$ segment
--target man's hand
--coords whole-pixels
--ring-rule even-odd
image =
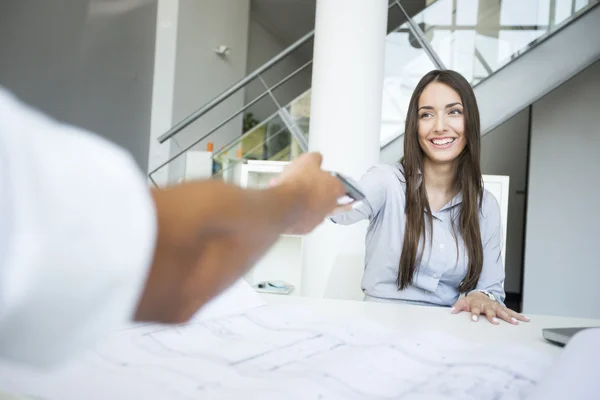
[[[287,232],[295,234],[305,234],[310,232],[324,220],[337,206],[337,200],[344,195],[345,191],[343,184],[329,173],[321,169],[322,157],[319,153],[305,153],[300,156],[285,169],[273,184],[291,189],[299,198],[299,211]]]
[[[308,233],[324,220],[327,215],[333,211],[344,192],[343,184],[328,173],[321,170],[321,155],[314,153],[309,153],[301,156],[288,166],[281,175],[277,185],[267,190],[246,190],[217,181],[192,182],[153,192],[158,222],[158,235],[152,267],[135,315],[136,320],[169,323],[179,323],[187,321],[200,308],[236,280],[256,262],[285,231],[301,234]]]

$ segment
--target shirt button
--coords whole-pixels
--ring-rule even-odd
[[[444,249],[444,244],[440,244],[440,248],[443,249]]]

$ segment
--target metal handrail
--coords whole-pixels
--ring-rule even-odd
[[[203,136],[196,140],[190,145],[189,145],[184,149],[180,152],[182,153],[188,150],[202,141],[224,126],[240,114],[265,97],[269,95],[269,91],[265,91],[247,104],[242,107],[236,112],[229,117],[224,120],[215,127]],[[271,91],[275,90],[295,76],[302,71],[312,63],[312,60],[304,64],[271,87]],[[236,142],[240,138],[236,138],[229,143],[224,146],[225,147],[229,146],[232,143]]]
[[[265,97],[272,93],[271,92],[284,84],[299,73],[312,64],[312,60],[310,60],[294,71],[279,81],[269,89],[265,91],[247,104],[242,107],[236,112],[224,120],[204,135],[197,139],[164,162],[157,166],[150,174],[151,175],[181,156],[193,147],[211,135],[247,109]],[[225,149],[240,139],[241,138],[236,138],[224,146]],[[301,146],[305,146],[303,150],[306,150],[308,144],[300,138],[301,139],[296,138],[300,141]],[[298,135],[294,134],[294,138]]]
[[[494,71],[487,63],[479,51],[475,47],[475,57],[477,57],[488,74],[484,77],[480,78],[478,82],[472,85],[475,88],[494,75],[508,67],[512,62],[521,57],[531,49],[537,46],[546,40],[555,35],[567,26],[583,16],[595,8],[600,6],[600,0],[595,0],[596,4],[588,3],[587,8],[583,11],[572,12],[569,17],[568,17],[560,23],[554,29],[550,29],[543,35],[533,40],[524,48],[513,53],[510,57],[510,61],[506,63]],[[393,144],[392,143],[404,134],[404,132],[389,140],[388,142],[381,146],[381,151]]]
[[[205,105],[200,108],[179,122],[158,138],[158,143],[163,143],[181,131],[201,117],[252,81],[275,65],[280,61],[309,41],[314,37],[314,30],[312,30],[266,63],[244,78],[233,85],[225,91]]]
[[[312,60],[308,62],[272,86],[267,86],[261,75],[313,38],[316,31],[312,30],[284,50],[276,56],[212,100],[178,123],[158,138],[159,143],[163,143],[181,131],[234,94],[255,79],[259,78],[267,90],[249,103],[242,107],[235,113],[200,138],[152,171],[149,176],[153,183],[152,175],[166,165],[183,154],[192,147],[215,132],[238,115],[265,97],[270,95],[277,107],[282,108],[273,96],[272,91],[282,85],[311,64]],[[402,6],[400,0],[390,0],[389,9],[396,6],[400,9],[408,24],[408,30],[414,35],[416,39],[437,68],[444,69],[443,63],[431,46],[424,38],[424,33]],[[531,42],[527,49],[559,31],[561,27]],[[488,76],[479,83],[490,77],[492,68],[486,65],[485,61],[477,49],[475,48],[476,54],[488,72]],[[600,1],[596,0],[583,14],[600,5]],[[517,58],[528,50],[522,49],[513,55],[512,59]],[[226,147],[236,142],[240,139],[236,138],[224,147]],[[292,134],[296,133],[292,122],[290,129]],[[391,144],[397,137],[381,147],[384,148]],[[580,13],[572,13],[568,20],[572,20],[573,16]],[[502,65],[495,73],[504,68]]]
[[[161,144],[168,140],[174,136],[211,110],[226,100],[253,80],[257,78],[303,45],[310,41],[314,36],[316,30],[313,29],[266,63],[241,80],[234,84],[225,91],[203,106],[195,111],[175,125],[157,139]],[[410,21],[410,17],[404,11],[398,1],[392,1],[388,6],[388,10],[397,5],[401,8]]]
[[[295,42],[269,61],[213,99],[176,124],[170,129],[158,138],[159,143],[163,143],[173,137],[194,122],[223,102],[258,77],[265,87],[266,90],[236,112],[232,115],[224,120],[215,127],[189,145],[179,151],[149,173],[150,180],[156,185],[152,175],[185,153],[191,148],[210,136],[241,113],[265,97],[270,96],[280,110],[282,108],[274,97],[272,92],[312,64],[312,59],[288,75],[272,86],[267,86],[262,78],[262,74],[267,71],[286,57],[311,40],[314,36],[316,30],[312,30]],[[306,139],[295,128],[293,123],[288,127],[291,133],[298,141],[300,146],[306,151],[308,147]],[[388,9],[398,6],[409,21],[410,18],[398,1],[394,0],[388,5]],[[410,24],[408,29],[414,34],[418,36],[420,32],[414,30]],[[238,137],[225,146],[225,148],[238,141]],[[286,124],[289,123],[285,115],[282,118]]]

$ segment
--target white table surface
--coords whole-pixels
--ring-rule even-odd
[[[262,298],[267,302],[267,306],[275,309],[299,306],[308,309],[316,315],[334,318],[356,318],[362,320],[371,320],[379,324],[399,331],[403,334],[410,335],[419,331],[432,329],[444,331],[476,345],[494,343],[500,344],[513,343],[543,352],[549,355],[558,356],[563,348],[551,344],[543,339],[541,329],[551,327],[575,327],[600,326],[600,320],[534,315],[530,315],[531,323],[521,323],[516,326],[502,322],[498,326],[490,324],[484,317],[477,322],[472,322],[468,313],[452,315],[449,308],[428,307],[400,304],[328,299],[269,294],[261,294]],[[0,400],[25,400],[21,397],[11,396],[0,389]]]
[[[344,300],[314,298],[269,294],[261,294],[268,304],[276,307],[288,305],[301,305],[310,307],[317,314],[339,317],[355,317],[363,319],[370,319],[382,325],[401,331],[407,335],[419,331],[431,329],[443,331],[475,344],[500,343],[510,343],[523,345],[550,355],[559,355],[562,348],[546,341],[542,335],[542,328],[600,326],[600,320],[536,315],[527,315],[532,321],[512,325],[501,321],[499,325],[493,325],[482,315],[477,323],[470,320],[470,313],[450,314],[450,308],[440,307],[429,307],[401,304]]]

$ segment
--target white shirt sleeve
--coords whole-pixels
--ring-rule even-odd
[[[93,343],[111,331],[125,326],[131,321],[152,260],[156,230],[154,206],[146,181],[129,155],[115,146],[85,131],[58,123],[29,108],[0,88],[0,358],[42,366],[58,363]]]

